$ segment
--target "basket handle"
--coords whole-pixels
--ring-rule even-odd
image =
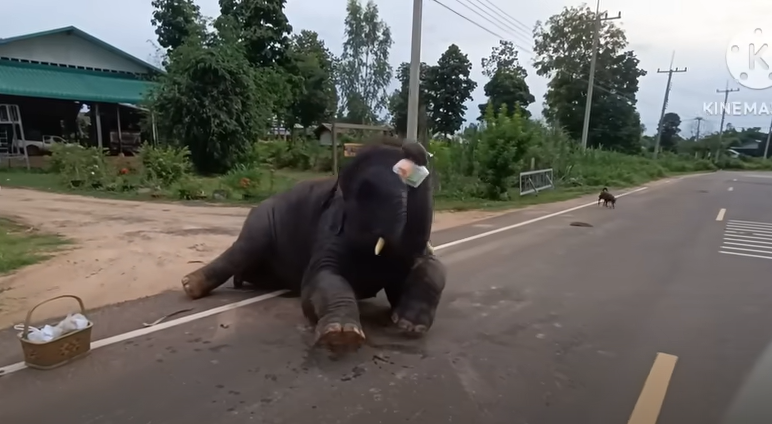
[[[24,328],[22,334],[22,339],[28,340],[27,337],[29,330],[31,318],[34,311],[39,307],[46,303],[56,300],[64,298],[71,298],[76,300],[80,306],[81,314],[85,315],[85,307],[83,302],[81,298],[77,296],[73,295],[67,295],[63,295],[57,296],[41,302],[29,310],[26,316],[24,324]]]

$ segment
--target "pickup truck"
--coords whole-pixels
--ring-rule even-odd
[[[42,135],[42,141],[36,140],[24,140],[24,144],[27,150],[27,154],[30,156],[39,156],[51,152],[51,146],[55,143],[68,143],[65,139],[59,136],[51,135]],[[17,147],[21,148],[22,141],[17,139]]]

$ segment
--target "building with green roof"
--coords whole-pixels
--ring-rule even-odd
[[[79,112],[83,105],[88,105],[92,116],[92,137],[95,144],[101,147],[104,136],[110,137],[110,131],[119,133],[128,125],[132,125],[132,109],[136,110],[147,92],[154,84],[152,79],[164,71],[113,46],[73,26],[0,39],[0,104],[15,104],[19,107],[25,128],[22,132],[50,133],[57,114],[60,121],[74,122],[73,109]]]

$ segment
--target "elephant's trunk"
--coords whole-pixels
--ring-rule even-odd
[[[403,236],[407,221],[407,187],[402,187],[399,192],[394,194],[388,207],[383,210],[379,222],[380,231],[378,240],[375,247],[375,254],[379,255],[384,246],[390,244],[395,245],[399,243]]]

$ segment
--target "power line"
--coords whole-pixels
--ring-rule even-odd
[[[431,0],[437,4],[461,18],[501,40],[506,40],[512,42],[514,46],[518,48],[520,52],[528,54],[532,56],[536,56],[536,53],[525,48],[515,42],[504,37],[490,29],[482,25],[445,4],[439,0]],[[638,100],[616,92],[617,90],[609,89],[596,83],[593,80],[593,86],[598,89],[612,95],[629,102],[633,104],[638,102]],[[589,81],[583,78],[579,77],[576,73],[568,72],[571,77],[582,82],[589,84]],[[487,20],[485,17],[482,18]]]
[[[487,21],[501,30],[505,32],[509,32],[511,30],[509,30],[505,27],[484,16],[479,12],[478,12],[470,7],[469,5],[465,3],[461,0],[455,0],[456,2],[460,4],[473,13]]]
[[[489,0],[482,0],[489,4],[498,11],[502,15],[508,18],[514,25],[518,25],[522,28],[527,32],[529,36],[532,36],[532,29],[520,21],[510,15],[504,11],[495,4]]]
[[[470,1],[475,2],[478,4],[469,3],[493,19],[505,26],[511,35],[522,37],[529,39],[533,36],[532,35],[516,27],[502,19],[501,20],[501,15],[495,16],[498,13],[494,11],[489,7],[484,4],[479,0],[467,0]],[[457,0],[455,1],[461,2],[461,0]],[[492,13],[488,11],[491,9]],[[479,4],[480,6],[476,5]]]

